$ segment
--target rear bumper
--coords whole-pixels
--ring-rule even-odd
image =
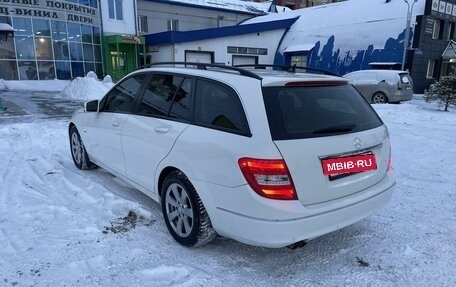
[[[413,94],[413,90],[399,90],[401,91],[396,91],[395,94],[388,100],[391,102],[407,101],[412,99],[414,92]]]
[[[239,205],[248,206],[247,212],[240,212],[219,206],[214,209],[208,210],[214,228],[219,234],[250,245],[278,248],[286,246],[300,241],[314,238],[342,228],[354,223],[372,214],[389,202],[395,187],[395,176],[394,171],[390,170],[384,180],[358,195],[332,202],[321,204],[317,207],[307,208],[295,201],[288,202],[268,200],[269,205],[265,207],[269,209],[268,216],[260,216],[262,207],[257,206],[258,202],[251,202],[239,201]],[[230,195],[236,195],[236,191]]]

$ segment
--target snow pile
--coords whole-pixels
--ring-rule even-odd
[[[99,80],[94,72],[90,72],[84,77],[78,77],[75,79],[61,92],[60,96],[63,98],[79,100],[88,101],[102,98],[109,90],[114,85],[110,76],[106,76],[102,81]]]
[[[2,79],[0,79],[0,91],[4,90],[8,90],[8,86],[7,88],[5,81]]]

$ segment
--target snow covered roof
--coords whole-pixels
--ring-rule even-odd
[[[13,27],[10,25],[6,23],[0,23],[0,31],[15,31]]]
[[[313,43],[309,43],[311,44],[301,44],[291,45],[287,47],[284,51],[285,52],[303,51],[309,51],[316,45]]]
[[[237,12],[246,14],[257,15],[264,15],[268,13],[271,3],[272,2],[266,2],[261,3],[245,1],[237,0],[145,0],[145,1],[166,3],[171,4],[191,7],[195,7],[209,9],[225,11]]]
[[[348,0],[340,2],[310,7],[289,11],[285,13],[272,14],[256,17],[248,20],[246,23],[259,22],[281,19],[299,16],[309,16],[300,18],[302,19],[296,23],[304,23],[308,25],[304,28],[311,28],[325,26],[336,26],[355,23],[386,20],[393,18],[404,18],[404,27],[407,13],[407,5],[402,1],[391,1],[387,3],[383,0]],[[414,6],[413,15],[423,15],[426,0],[419,0]]]
[[[456,42],[453,40],[451,40],[447,46],[445,50],[442,55],[442,58],[445,59],[449,59],[456,58]]]
[[[385,39],[392,36],[391,30],[400,27],[397,33],[402,32],[405,27],[407,11],[407,5],[402,1],[393,0],[387,3],[385,0],[349,0],[340,2],[295,10],[283,13],[278,13],[255,17],[245,21],[241,24],[247,24],[264,22],[301,16],[290,29],[283,41],[279,51],[283,52],[288,46],[303,43],[315,43],[318,41],[325,43],[330,36],[335,35],[338,46],[348,45],[353,46],[359,45],[359,49],[365,49],[365,43],[369,42],[376,47],[384,46]],[[413,17],[424,14],[425,0],[419,0],[414,6]]]

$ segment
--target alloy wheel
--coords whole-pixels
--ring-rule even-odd
[[[82,162],[82,146],[81,141],[77,133],[75,132],[73,132],[71,136],[71,149],[73,156],[74,159],[77,164],[81,164]]]
[[[168,188],[166,192],[165,199],[166,215],[171,226],[175,233],[181,237],[185,237],[189,236],[193,228],[194,219],[193,218],[193,208],[188,194],[185,188],[181,185],[177,183],[172,183]]]

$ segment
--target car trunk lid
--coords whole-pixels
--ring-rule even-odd
[[[387,170],[390,150],[387,129],[373,109],[353,87],[343,82],[337,83],[323,81],[319,83],[312,81],[310,86],[302,82],[280,86],[263,88],[264,99],[272,138],[286,163],[295,186],[298,198],[302,204],[308,206],[343,197],[360,192],[377,183],[385,176]],[[359,160],[367,160],[362,166],[371,165],[363,170],[336,168],[345,163],[345,167],[355,164]]]
[[[387,171],[389,155],[389,145],[386,127],[382,126],[376,129],[360,132],[334,136],[294,140],[283,140],[274,142],[285,160],[294,183],[298,198],[303,205],[310,205],[332,200],[360,192],[382,180]],[[351,165],[367,167],[368,170],[357,172],[350,169]],[[325,174],[325,164],[329,166],[330,174]]]

